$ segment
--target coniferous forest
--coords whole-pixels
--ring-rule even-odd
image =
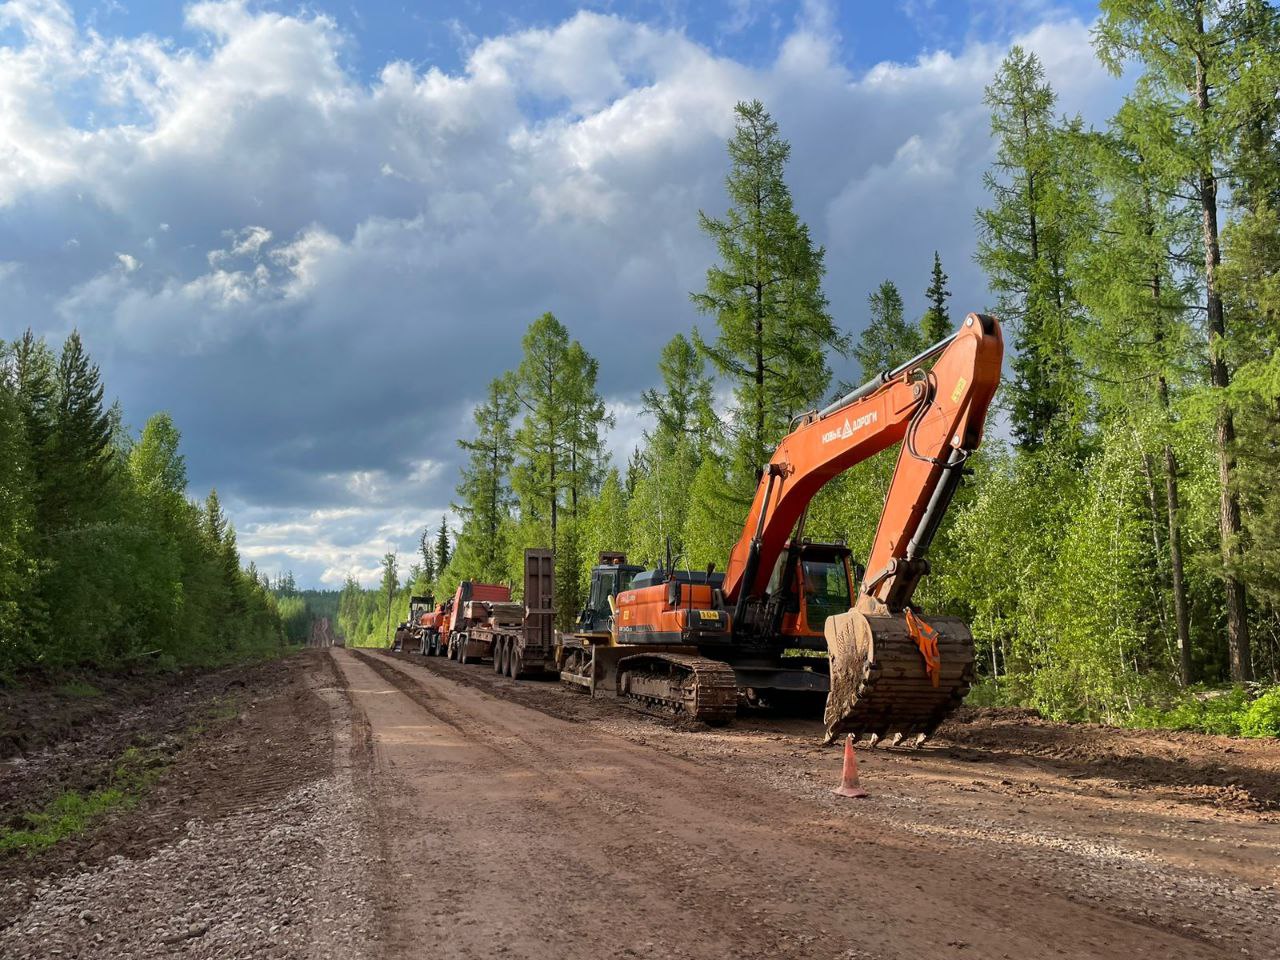
[[[56,351],[30,331],[14,343],[0,343],[0,679],[31,669],[207,666],[278,652],[287,639],[302,640],[309,617],[302,599],[286,595],[279,600],[253,566],[242,570],[235,534],[214,490],[203,501],[188,500],[186,469],[177,426],[166,413],[153,415],[137,436],[126,427],[119,405],[105,406],[100,373],[74,331]]]
[[[824,253],[794,211],[786,176],[790,145],[762,103],[740,103],[728,148],[725,207],[697,214],[718,255],[692,300],[702,322],[663,347],[656,386],[641,397],[651,427],[626,463],[610,462],[605,442],[612,423],[598,384],[598,363],[571,334],[575,319],[542,314],[527,327],[519,366],[496,377],[475,413],[453,510],[459,529],[427,530],[404,584],[391,554],[378,587],[347,583],[338,620],[352,643],[385,644],[411,593],[449,594],[461,578],[518,583],[522,549],[537,545],[556,549],[561,624],[572,622],[599,550],[625,550],[635,562],[659,563],[669,543],[681,566],[722,565],[739,533],[759,471],[795,415],[825,404],[852,384],[838,381],[828,358],[851,357],[865,380],[953,331],[968,310],[985,309],[1002,319],[1009,348],[998,413],[930,555],[934,571],[916,597],[921,609],[964,616],[978,639],[982,678],[970,701],[1029,706],[1055,718],[1179,726],[1225,733],[1280,735],[1280,502],[1274,479],[1280,460],[1280,117],[1280,23],[1270,3],[1155,5],[1133,0],[1106,0],[1094,31],[1096,54],[1108,68],[1136,79],[1121,107],[1101,129],[1062,113],[1036,54],[1012,47],[985,90],[995,154],[984,181],[988,201],[975,214],[979,261],[994,296],[989,304],[955,304],[947,286],[948,251],[902,251],[903,272],[867,292],[867,318],[833,317],[823,293]],[[806,536],[844,539],[865,558],[894,465],[893,449],[849,471],[824,489],[808,514]],[[906,316],[902,289],[927,294],[924,316]]]

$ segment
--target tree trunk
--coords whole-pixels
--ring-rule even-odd
[[[1189,606],[1187,600],[1183,564],[1180,521],[1180,507],[1177,483],[1178,461],[1170,443],[1164,443],[1165,484],[1171,576],[1179,659],[1179,676],[1182,686],[1189,686],[1193,681],[1193,670],[1189,623]]]
[[[1228,625],[1228,648],[1232,681],[1241,682],[1253,679],[1245,585],[1232,570],[1240,557],[1241,514],[1239,500],[1234,487],[1235,461],[1234,451],[1235,433],[1232,411],[1223,400],[1217,408],[1216,438],[1220,491],[1219,518],[1221,556],[1223,563]],[[1200,172],[1199,185],[1205,258],[1206,303],[1209,335],[1210,382],[1215,391],[1224,391],[1230,384],[1230,372],[1222,352],[1225,338],[1225,312],[1217,275],[1221,260],[1219,237],[1216,180],[1211,162]],[[1198,52],[1195,63],[1195,100],[1202,131],[1209,123],[1209,95],[1205,64]],[[1203,9],[1196,10],[1198,33],[1204,34]]]

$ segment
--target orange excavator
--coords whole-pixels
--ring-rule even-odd
[[[725,572],[629,567],[621,554],[606,554],[593,572],[590,595],[575,631],[561,636],[557,652],[562,680],[588,688],[594,694],[624,698],[648,710],[716,723],[731,719],[739,704],[789,691],[826,692],[827,740],[846,732],[873,739],[926,738],[964,698],[974,674],[974,643],[968,627],[956,618],[924,615],[910,604],[917,585],[929,571],[928,550],[961,479],[965,462],[981,442],[986,416],[1001,376],[1004,342],[996,319],[969,313],[956,333],[824,408],[799,417],[764,468],[741,537],[731,551]],[[845,544],[812,542],[802,536],[807,508],[824,485],[849,468],[898,443],[902,446],[865,568],[854,564]]]

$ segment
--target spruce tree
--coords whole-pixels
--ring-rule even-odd
[[[59,359],[56,376],[56,398],[45,466],[51,473],[54,483],[48,498],[48,513],[44,521],[53,529],[76,525],[98,519],[108,504],[114,452],[111,421],[103,405],[103,389],[98,368],[89,358],[78,333],[73,331],[64,343]]]
[[[729,378],[735,388],[736,410],[731,424],[736,493],[740,501],[750,498],[757,475],[786,431],[792,416],[819,401],[830,382],[827,354],[845,350],[845,340],[832,322],[822,290],[825,250],[812,242],[807,226],[797,217],[784,176],[791,146],[780,137],[777,124],[758,100],[735,106],[736,130],[728,145],[731,168],[725,182],[731,206],[722,220],[699,213],[701,227],[715,242],[721,263],[708,269],[705,290],[691,295],[696,308],[716,319],[718,334],[710,345],[695,334],[695,342],[719,373]]]
[[[442,576],[452,557],[452,552],[449,529],[447,523],[447,518],[442,516],[437,533],[435,545],[435,567],[437,577]]]
[[[952,296],[947,286],[949,277],[943,272],[939,254],[935,251],[930,283],[926,291],[926,297],[930,305],[921,321],[921,328],[926,346],[939,342],[954,331],[946,301]]]
[[[425,526],[419,538],[419,551],[421,558],[422,577],[429,583],[434,583],[437,573],[435,553],[430,528]]]

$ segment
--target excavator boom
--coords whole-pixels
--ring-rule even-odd
[[[970,313],[955,334],[892,371],[881,374],[826,409],[810,414],[780,443],[761,478],[741,537],[731,552],[723,587],[726,600],[744,616],[746,599],[763,596],[775,564],[797,524],[818,491],[837,475],[898,443],[903,444],[867,562],[868,575],[862,591],[897,612],[906,606],[923,570],[928,547],[957,483],[964,460],[979,444],[988,408],[999,382],[1004,345],[995,319]],[[922,365],[936,356],[931,370]]]

